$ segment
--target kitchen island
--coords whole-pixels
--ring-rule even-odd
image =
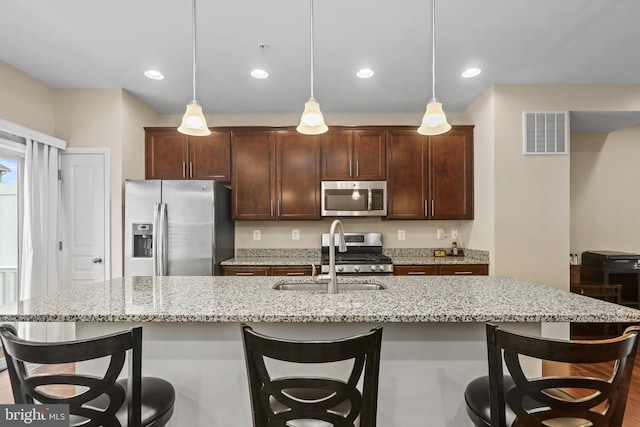
[[[470,426],[464,409],[463,392],[467,382],[487,371],[484,321],[508,323],[508,327],[536,334],[567,322],[640,322],[640,311],[512,278],[478,276],[470,277],[425,277],[377,276],[341,279],[341,283],[366,281],[382,284],[387,289],[374,291],[342,291],[332,296],[321,291],[279,291],[272,289],[277,282],[304,282],[305,278],[258,277],[252,278],[224,277],[137,277],[79,286],[47,296],[0,307],[0,321],[75,322],[77,337],[93,336],[123,329],[133,324],[144,324],[143,373],[168,378],[177,388],[177,404],[172,426],[251,426],[249,398],[239,324],[249,322],[257,331],[276,336],[305,339],[336,338],[361,333],[376,325],[383,325],[378,417],[379,426]],[[98,369],[91,365],[82,369]]]

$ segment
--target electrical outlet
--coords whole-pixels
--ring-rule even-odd
[[[299,240],[300,238],[300,234],[299,230],[295,229],[293,229],[292,232],[292,240]]]
[[[259,230],[253,230],[253,240],[261,240],[261,231]]]
[[[458,230],[451,230],[451,238],[453,241],[457,241],[458,239]]]
[[[443,228],[438,228],[437,231],[437,239],[440,240],[444,239],[445,237],[445,229]]]
[[[404,240],[406,239],[405,230],[398,230],[398,240]]]

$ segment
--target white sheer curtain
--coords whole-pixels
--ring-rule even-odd
[[[45,295],[59,289],[58,225],[59,199],[59,183],[58,179],[59,159],[58,148],[26,138],[24,169],[22,176],[21,189],[23,210],[19,300],[22,300]],[[21,325],[20,330],[22,338],[44,340],[57,340],[66,334],[58,323],[33,323]]]

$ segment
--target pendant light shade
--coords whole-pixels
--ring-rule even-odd
[[[435,60],[436,56],[435,49],[435,0],[432,0],[432,97],[426,107],[426,111],[423,117],[421,125],[417,131],[423,135],[437,135],[445,133],[451,129],[451,125],[447,121],[446,116],[442,108],[442,105],[436,97],[435,84]]]
[[[301,118],[300,124],[296,128],[299,133],[310,135],[317,135],[327,132],[328,128],[321,113],[319,104],[314,98],[314,42],[313,19],[313,0],[310,0],[310,72],[311,96],[305,104],[305,108]]]
[[[196,99],[196,2],[193,0],[192,5],[192,55],[193,61],[192,65],[193,75],[193,99],[186,107],[186,111],[184,115],[178,131],[184,134],[194,136],[206,136],[211,134],[202,111],[202,108]]]
[[[206,136],[211,134],[206,122],[206,120],[203,114],[201,105],[194,99],[186,107],[186,111],[183,117],[182,122],[178,130],[181,133],[193,136]]]
[[[425,135],[437,135],[445,133],[451,129],[451,125],[447,121],[446,116],[442,108],[442,104],[438,100],[434,98],[427,103],[426,111],[423,117],[421,126],[418,129],[418,133]]]
[[[327,132],[328,126],[326,125],[318,103],[311,97],[305,104],[305,108],[301,118],[300,123],[296,129],[300,133],[310,135],[318,135]]]

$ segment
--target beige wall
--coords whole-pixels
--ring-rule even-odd
[[[50,87],[5,63],[0,61],[0,118],[46,134],[54,136],[55,120],[54,110],[55,96],[55,91]]]
[[[580,254],[586,250],[613,250],[640,253],[640,175],[640,168],[637,163],[640,158],[640,125],[607,134],[571,134],[571,233],[570,248],[571,252]]]

